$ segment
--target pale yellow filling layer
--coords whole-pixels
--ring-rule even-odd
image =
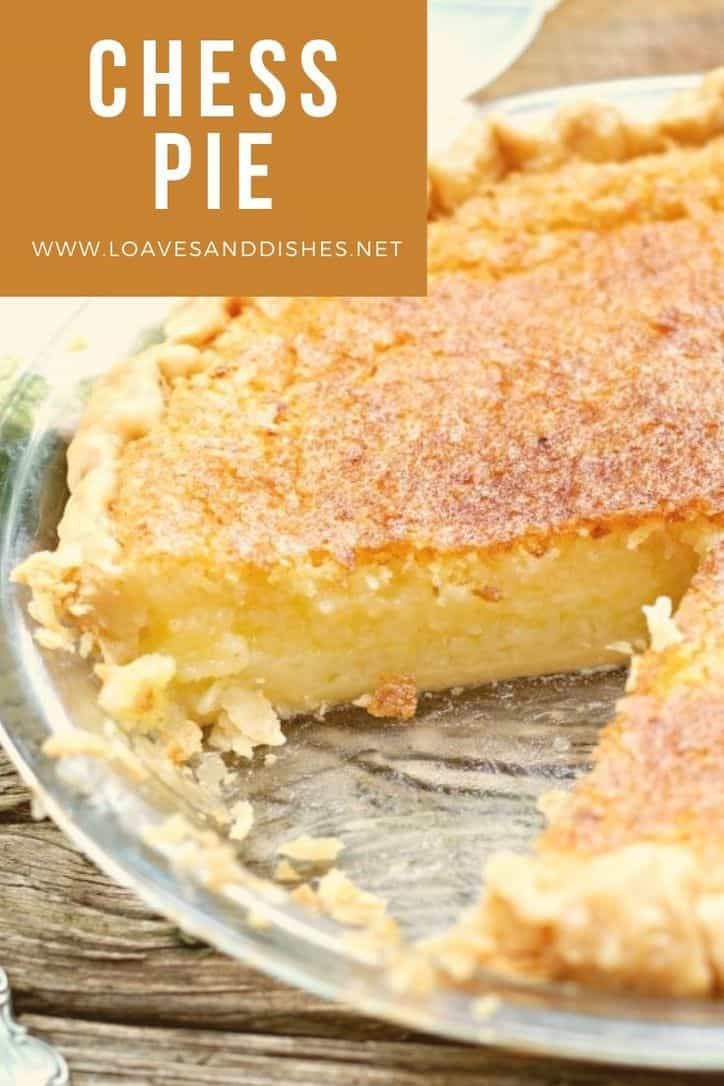
[[[641,648],[647,633],[641,607],[667,595],[676,605],[691,580],[711,530],[704,520],[685,524],[654,523],[638,529],[617,528],[599,539],[577,533],[563,536],[541,556],[520,546],[507,551],[431,557],[419,554],[361,563],[349,571],[332,562],[280,565],[270,572],[251,568],[217,581],[194,567],[179,568],[171,562],[144,569],[143,577],[128,576],[114,606],[123,608],[124,642],[106,643],[111,658],[120,663],[151,652],[170,656],[177,662],[173,685],[195,695],[211,680],[232,677],[263,693],[282,712],[292,713],[350,701],[374,690],[383,675],[413,675],[420,690],[433,690],[497,680],[627,663],[622,643]],[[120,628],[111,614],[105,615],[107,629]]]

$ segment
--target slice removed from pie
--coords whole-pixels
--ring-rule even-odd
[[[430,945],[442,966],[460,981],[481,963],[515,973],[660,994],[702,996],[724,990],[724,804],[721,797],[724,768],[724,541],[712,548],[674,620],[661,607],[651,611],[652,649],[634,660],[627,691],[613,722],[602,731],[592,770],[568,793],[552,794],[544,807],[551,819],[533,857],[502,853],[490,859],[483,898],[450,933]]]
[[[374,710],[409,717],[418,690],[616,664],[647,635],[641,607],[665,595],[676,604],[724,523],[724,372],[721,361],[724,338],[724,154],[721,80],[712,80],[695,98],[654,125],[637,127],[585,106],[533,139],[491,121],[478,139],[484,150],[433,174],[429,297],[422,299],[220,299],[193,303],[170,321],[167,342],[118,367],[99,382],[69,452],[70,497],[54,552],[33,555],[15,575],[33,588],[32,608],[47,646],[74,647],[97,660],[105,711],[128,726],[184,731],[193,750],[201,730],[244,754],[257,742],[280,741],[272,707],[286,715],[360,699]]]

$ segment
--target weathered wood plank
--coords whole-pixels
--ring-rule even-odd
[[[491,99],[565,84],[652,75],[705,71],[724,63],[721,44],[724,33],[724,6],[717,0],[666,0],[665,4],[651,0],[561,0],[560,6],[548,16],[542,33],[516,63],[483,93],[482,97]]]
[[[27,791],[4,753],[0,747],[0,819],[14,821],[26,821],[30,816],[30,799]]]
[[[162,1083],[166,1086],[224,1086],[242,1083],[246,1086],[386,1086],[511,1086],[521,1083],[536,1086],[658,1086],[666,1080],[667,1086],[683,1086],[693,1080],[686,1076],[669,1076],[614,1070],[602,1070],[555,1062],[548,1063],[467,1047],[426,1041],[414,1044],[360,1040],[287,1037],[207,1031],[195,1029],[175,1030],[126,1027],[29,1015],[22,1020],[31,1030],[57,1046],[65,1055],[74,1071],[73,1086],[107,1083],[117,1086]]]
[[[0,826],[0,940],[2,963],[8,972],[19,1011],[75,1016],[109,1021],[174,1026],[207,1025],[214,1029],[329,1034],[342,1029],[354,1036],[405,1037],[405,1031],[361,1018],[348,1010],[283,985],[199,943],[190,944],[174,925],[152,913],[129,891],[111,882],[76,850],[50,822],[23,821]],[[22,793],[22,786],[15,780],[9,787]]]

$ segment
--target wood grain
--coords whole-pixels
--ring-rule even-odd
[[[7,811],[11,821],[15,822],[30,819],[30,801],[27,793],[14,770],[0,750],[0,824]]]
[[[149,912],[130,892],[116,886],[76,853],[52,824],[32,821],[28,794],[4,758],[0,755],[0,961],[7,968],[22,1021],[63,1050],[72,1070],[74,1086],[133,1086],[243,1083],[247,1086],[512,1086],[612,1086],[641,1083],[694,1084],[696,1077],[643,1075],[530,1060],[440,1042],[359,1017],[350,1010],[288,988],[181,936],[173,925]],[[715,0],[563,0],[530,50],[483,95],[488,98],[574,82],[708,69],[724,62],[724,2]]]
[[[74,1069],[74,1086],[90,1083],[161,1083],[165,1086],[194,1086],[201,1082],[215,1086],[242,1083],[246,1086],[384,1086],[516,1086],[521,1082],[534,1086],[620,1086],[656,1086],[663,1081],[659,1075],[613,1071],[604,1072],[583,1066],[557,1064],[488,1053],[464,1046],[447,1045],[428,1040],[411,1043],[370,1040],[356,1043],[346,1039],[295,1038],[201,1030],[144,1029],[28,1015],[25,1024],[65,1051]],[[684,1086],[687,1077],[668,1076],[667,1086]]]
[[[642,76],[704,71],[724,64],[724,5],[716,0],[562,0],[560,6],[549,15],[541,33],[514,66],[481,94],[480,99],[489,99],[566,84]]]
[[[0,833],[0,941],[3,962],[10,976],[18,1010],[54,1014],[61,1008],[66,1015],[116,1022],[177,1026],[204,1024],[216,1029],[328,1035],[343,1027],[356,1037],[403,1036],[403,1031],[359,1018],[351,1012],[287,987],[252,971],[180,933],[174,925],[150,912],[131,892],[113,883],[82,857],[52,824],[47,822],[6,824]]]

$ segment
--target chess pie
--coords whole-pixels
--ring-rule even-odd
[[[712,936],[724,903],[714,879],[697,884],[702,862],[716,867],[723,751],[722,637],[724,486],[724,74],[713,73],[653,123],[631,123],[606,106],[571,106],[541,131],[518,131],[502,120],[482,120],[430,173],[429,296],[416,299],[201,299],[183,305],[169,320],[166,340],[99,379],[68,454],[69,498],[55,551],[33,554],[14,575],[33,590],[31,606],[44,645],[80,651],[95,661],[103,710],[126,727],[160,733],[180,761],[207,742],[248,757],[256,744],[282,742],[278,718],[356,701],[376,716],[411,717],[418,691],[619,664],[649,643],[644,606],[655,637],[632,669],[629,693],[602,741],[596,767],[559,809],[535,859],[502,857],[492,864],[486,899],[459,929],[478,940],[479,956],[550,975],[591,977],[668,990],[709,990],[724,953]],[[647,908],[632,906],[626,887],[635,885]]]

